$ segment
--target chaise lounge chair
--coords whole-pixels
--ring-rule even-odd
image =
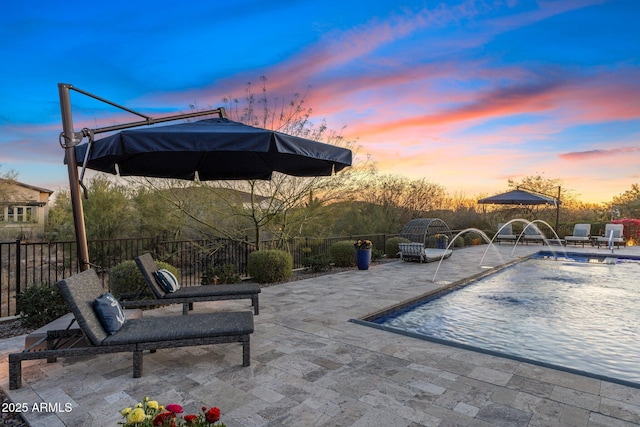
[[[155,299],[149,300],[134,300],[122,301],[123,307],[130,308],[162,304],[183,304],[183,314],[187,315],[191,305],[196,302],[239,299],[251,299],[255,315],[259,315],[259,306],[258,295],[261,291],[258,284],[252,283],[221,285],[201,285],[197,286],[181,287],[174,292],[166,292],[157,282],[154,276],[158,269],[151,255],[147,253],[135,258],[135,261],[142,274],[152,291]]]
[[[502,223],[498,224],[498,231],[496,236],[496,240],[499,245],[502,241],[511,242],[517,242],[517,236],[513,233],[511,224],[506,225]]]
[[[123,352],[133,352],[133,378],[142,377],[143,369],[142,351],[146,350],[155,351],[156,349],[238,342],[243,345],[243,366],[250,366],[250,335],[254,330],[252,312],[223,312],[185,316],[150,317],[124,320],[120,329],[110,334],[104,328],[94,308],[94,303],[97,298],[104,295],[101,282],[94,270],[89,269],[57,283],[58,288],[70,307],[80,329],[61,331],[49,331],[47,342],[48,349],[39,351],[32,346],[19,353],[9,354],[9,389],[16,389],[22,386],[21,361],[26,360],[47,359],[48,362],[55,362],[57,357],[72,357]],[[62,338],[79,342],[84,339],[88,342],[83,346],[60,346],[54,345]]]
[[[535,225],[526,225],[521,236],[521,237],[524,242],[539,242],[544,244],[546,238]]]
[[[566,244],[572,243],[577,245],[580,242],[584,248],[585,243],[591,243],[591,238],[590,234],[591,224],[575,224],[574,226],[573,235],[565,236],[565,240]]]
[[[610,223],[605,225],[605,229],[604,236],[598,236],[596,239],[596,243],[599,249],[601,244],[607,245],[611,244],[619,247],[625,244],[626,242],[623,234],[624,226],[623,224],[612,224]]]

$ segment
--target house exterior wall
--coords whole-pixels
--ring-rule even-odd
[[[38,238],[44,236],[44,227],[49,208],[49,199],[53,191],[33,186],[15,181],[6,181],[0,182],[0,239],[5,240]]]

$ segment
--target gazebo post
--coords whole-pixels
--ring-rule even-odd
[[[561,186],[558,186],[558,191],[556,201],[556,215],[555,230],[556,234],[558,233],[559,221],[560,198],[561,194]]]

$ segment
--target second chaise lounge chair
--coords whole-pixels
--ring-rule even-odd
[[[133,352],[133,378],[141,377],[143,373],[143,350],[154,351],[158,349],[238,342],[242,344],[242,354],[243,366],[250,366],[250,334],[254,332],[253,315],[250,311],[236,312],[221,312],[183,316],[146,317],[134,319],[121,319],[119,329],[107,333],[94,307],[96,299],[104,296],[101,280],[93,269],[89,269],[61,281],[56,284],[78,323],[79,329],[70,329],[58,331],[49,331],[46,350],[41,350],[38,344],[19,353],[9,354],[9,386],[12,390],[22,387],[22,360],[47,359],[48,362],[55,362],[57,357],[84,357],[92,355],[127,352]],[[74,340],[78,346],[62,346],[56,345],[61,339]]]
[[[502,241],[508,242],[517,242],[517,236],[513,233],[511,224],[507,224],[499,223],[498,228],[497,235],[494,237],[499,245]]]
[[[529,242],[540,243],[544,244],[546,239],[545,235],[541,233],[541,232],[537,226],[531,224],[527,224],[521,234],[521,238],[523,242],[527,243]]]
[[[597,237],[595,242],[599,248],[601,244],[610,245],[620,247],[621,245],[625,245],[626,242],[623,234],[624,228],[624,224],[619,224],[607,223],[605,227],[604,235]]]
[[[151,254],[147,253],[135,258],[135,261],[145,280],[151,289],[155,299],[149,300],[132,300],[122,301],[123,307],[130,308],[162,304],[183,304],[183,314],[187,315],[191,305],[196,302],[241,299],[251,299],[255,315],[259,315],[259,304],[258,295],[261,291],[258,284],[253,283],[218,285],[204,285],[181,287],[176,292],[166,292],[156,281],[154,273],[158,271],[157,266]]]
[[[586,243],[591,243],[590,229],[591,231],[591,224],[575,224],[574,226],[573,235],[565,236],[565,243],[567,244],[572,243],[577,245],[577,244],[581,243],[583,248]]]

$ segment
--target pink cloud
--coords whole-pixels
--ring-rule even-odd
[[[606,157],[632,154],[640,152],[640,147],[619,147],[621,148],[605,149],[596,149],[587,151],[577,152],[572,152],[560,154],[561,155],[557,156],[564,160],[575,161],[587,160],[594,159],[599,159]]]

